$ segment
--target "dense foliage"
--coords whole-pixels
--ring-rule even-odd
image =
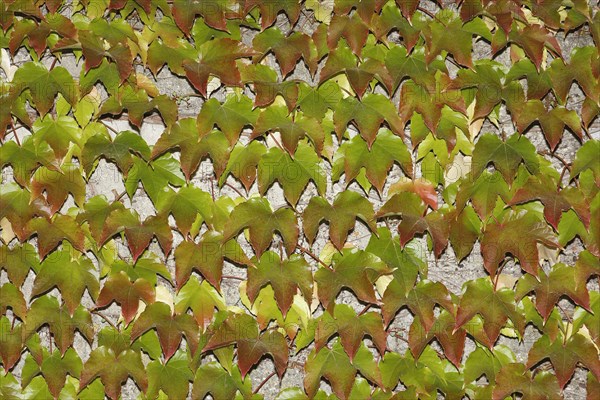
[[[455,3],[406,0],[79,0],[0,0],[1,49],[0,159],[3,175],[0,190],[0,360],[0,399],[118,399],[129,377],[143,398],[262,399],[266,385],[297,369],[303,377],[303,387],[281,387],[278,399],[491,399],[520,398],[526,400],[559,399],[578,366],[586,370],[588,399],[600,394],[600,297],[597,285],[600,268],[600,141],[593,138],[600,107],[600,11],[586,0],[459,0]],[[478,279],[461,278],[462,292],[451,291],[439,277],[428,279],[428,269],[445,256],[458,274],[467,262],[478,266]],[[190,93],[164,90],[156,78],[171,73],[189,83]],[[261,382],[249,378],[259,363],[271,363],[274,372]],[[558,40],[566,36],[592,37],[567,52]],[[145,124],[163,124],[165,130],[156,141],[142,133]],[[97,194],[94,184],[111,181],[123,190]],[[556,152],[567,141],[579,149],[567,161]],[[239,291],[240,303],[224,294]],[[195,100],[198,112],[183,112]],[[527,353],[519,358],[514,349],[525,346]],[[128,130],[114,128],[127,119]],[[541,131],[546,142],[532,140]],[[117,172],[107,177],[107,163]]]

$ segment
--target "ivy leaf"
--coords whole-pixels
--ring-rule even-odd
[[[42,374],[48,386],[48,389],[54,398],[58,398],[61,391],[65,385],[67,375],[74,377],[80,376],[83,365],[81,360],[73,348],[69,348],[63,356],[57,349],[51,354],[45,354],[43,360],[39,366],[34,362],[30,372],[29,367],[28,360],[33,360],[32,358],[25,361],[23,376],[23,386],[30,383],[31,379],[40,372]]]
[[[207,87],[208,79],[210,75],[218,77],[223,84],[230,86],[241,86],[241,81],[240,74],[235,62],[236,59],[254,56],[255,52],[240,42],[227,38],[219,38],[205,42],[198,47],[199,57],[197,61],[189,60],[184,60],[183,65],[187,77],[196,89],[201,93],[203,97],[207,97]]]
[[[490,223],[486,226],[481,243],[481,248],[485,268],[491,277],[495,276],[498,267],[508,253],[517,258],[522,269],[537,277],[539,257],[537,242],[553,249],[559,247],[555,235],[545,222],[540,220],[535,214],[523,212],[509,212],[501,222]],[[527,232],[526,236],[522,236],[521,232]]]
[[[493,163],[495,167],[502,175],[505,181],[512,185],[514,177],[520,163],[523,162],[531,174],[536,174],[539,169],[539,163],[537,157],[535,148],[531,142],[524,137],[518,134],[511,135],[506,141],[502,141],[498,136],[491,134],[487,134],[481,136],[476,144],[473,152],[472,165],[471,169],[475,179],[478,178],[489,163]]]
[[[357,13],[363,20],[367,24],[369,24],[374,14],[378,14],[381,10],[386,1],[382,0],[352,0],[348,1],[336,1],[333,9],[334,13],[338,15],[345,15],[350,14],[351,10],[355,8]]]
[[[498,171],[489,172],[485,169],[477,179],[466,179],[462,180],[456,198],[456,203],[457,209],[462,211],[469,200],[477,214],[482,221],[486,221],[492,213],[499,197],[506,203],[510,202],[510,193],[508,185],[502,176]]]
[[[179,290],[188,279],[194,269],[199,271],[206,280],[219,290],[222,273],[223,263],[225,258],[239,264],[249,265],[250,262],[238,243],[234,240],[224,239],[220,233],[213,231],[206,231],[198,244],[190,241],[184,241],[176,248],[175,253],[176,282]]]
[[[305,117],[301,112],[289,117],[287,108],[283,106],[272,105],[264,110],[259,117],[252,132],[251,139],[258,137],[267,132],[280,132],[283,146],[293,157],[301,139],[308,137],[313,144],[318,154],[322,152],[325,133],[321,125],[315,118]]]
[[[393,278],[386,288],[391,291],[405,295],[413,288],[415,284],[420,271],[426,271],[427,266],[421,255],[414,249],[409,247],[401,248],[397,236],[393,237],[389,229],[385,228],[379,228],[376,236],[372,235],[365,250],[381,258],[389,267],[394,269],[392,273]]]
[[[465,290],[462,295],[456,316],[456,320],[455,331],[467,323],[477,314],[481,315],[484,320],[483,328],[487,336],[488,341],[484,343],[491,350],[499,336],[500,332],[509,317],[520,334],[524,334],[525,326],[526,322],[522,314],[518,310],[514,299],[515,295],[513,291],[507,288],[495,289],[488,278],[481,278],[479,279],[470,281],[465,284]]]
[[[294,70],[298,61],[303,58],[313,76],[317,68],[316,51],[311,38],[306,34],[299,32],[293,32],[286,37],[277,27],[267,29],[255,36],[252,43],[254,50],[263,54],[254,60],[259,61],[269,52],[273,52],[280,66],[282,76],[285,77]]]
[[[333,391],[338,398],[347,399],[352,388],[357,370],[351,363],[340,342],[336,341],[332,349],[327,348],[323,348],[318,351],[315,348],[309,355],[305,365],[304,389],[311,399],[316,393],[319,387],[320,380],[324,378],[331,384]]]
[[[441,282],[432,282],[426,279],[420,281],[415,287],[410,289],[407,293],[403,293],[398,286],[389,286],[384,293],[382,301],[383,303],[382,312],[386,326],[391,322],[396,313],[401,307],[406,306],[419,318],[427,334],[434,324],[435,319],[433,311],[436,304],[441,306],[453,314],[454,312],[454,306],[447,288]]]
[[[448,241],[448,237],[449,227],[444,215],[437,211],[425,215],[427,207],[417,194],[409,192],[401,192],[394,195],[384,204],[376,215],[376,219],[393,215],[399,215],[402,219],[398,229],[400,236],[400,242],[403,247],[409,241],[414,238],[415,234],[428,231],[433,241],[433,246],[436,257],[439,257],[447,245]]]
[[[443,10],[437,13],[436,18],[423,30],[426,46],[426,60],[428,64],[444,50],[452,54],[457,63],[470,68],[472,67],[472,60],[471,56],[472,50],[472,35],[468,30],[464,29],[462,21],[458,18],[453,18],[454,14],[451,10]]]
[[[280,12],[284,12],[288,17],[291,27],[297,22],[301,12],[301,6],[297,1],[289,0],[275,0],[271,3],[267,4],[259,0],[247,0],[245,3],[245,13],[257,6],[259,7],[261,18],[261,28],[264,30],[273,24],[277,16]]]
[[[338,103],[342,98],[342,93],[339,85],[332,81],[328,81],[316,87],[313,87],[303,82],[299,82],[299,91],[297,104],[305,116],[315,118],[321,122],[329,109],[333,110]]]
[[[576,269],[560,263],[553,266],[549,274],[542,271],[536,279],[534,276],[527,275],[522,277],[517,284],[516,291],[517,298],[520,299],[530,292],[535,291],[536,295],[536,308],[546,321],[549,317],[559,299],[565,295],[572,299],[574,302],[591,312],[589,296],[586,286],[578,285],[575,277]]]
[[[383,122],[386,121],[390,129],[395,133],[399,135],[403,133],[403,125],[393,104],[387,97],[379,94],[369,94],[359,101],[353,97],[348,97],[342,100],[335,109],[334,120],[335,130],[340,140],[346,130],[348,123],[353,122],[356,126],[362,138],[367,142],[367,146],[371,148],[377,137],[377,133]]]
[[[32,201],[30,192],[26,189],[21,188],[18,184],[13,183],[1,185],[0,196],[0,221],[4,218],[8,219],[12,229],[20,240],[23,241],[31,235],[27,227],[34,216],[40,216],[49,217],[49,208],[42,199],[36,198]]]
[[[5,270],[10,281],[17,287],[21,287],[30,271],[39,271],[39,260],[36,249],[30,243],[25,243],[22,245],[17,245],[11,248],[4,246],[0,246],[0,270]]]
[[[242,378],[238,368],[233,368],[231,373],[224,369],[222,365],[217,362],[210,362],[200,366],[196,372],[192,392],[192,399],[204,399],[209,392],[214,398],[221,399],[234,399],[239,390],[241,395],[249,399],[252,395],[252,385],[250,377]]]
[[[472,207],[469,206],[464,208],[459,213],[451,212],[449,215],[449,223],[450,227],[449,238],[456,256],[457,260],[462,260],[471,253],[475,243],[479,238],[482,226],[482,222]]]
[[[227,30],[226,18],[235,12],[228,6],[233,2],[225,0],[219,0],[207,2],[199,0],[175,0],[172,9],[173,17],[179,28],[185,33],[189,35],[196,16],[198,14],[202,16],[206,24],[211,27],[220,30]]]
[[[460,368],[467,332],[463,329],[454,329],[455,321],[454,316],[446,310],[442,310],[435,323],[428,332],[421,322],[420,318],[415,318],[410,328],[409,335],[409,345],[411,352],[415,358],[419,358],[427,344],[435,338],[439,341],[444,351],[445,355],[452,364],[458,368]]]
[[[95,241],[99,244],[103,242],[105,230],[105,225],[109,216],[112,213],[116,211],[122,212],[126,209],[121,202],[116,201],[109,203],[104,196],[94,196],[86,201],[83,205],[83,211],[80,211],[76,218],[76,221],[81,224],[85,221],[88,223],[91,234]]]
[[[60,169],[60,165],[55,159],[54,153],[50,146],[45,141],[39,141],[36,145],[31,137],[26,137],[21,146],[12,141],[5,142],[0,149],[0,169],[7,165],[11,165],[13,170],[14,178],[20,185],[24,187],[28,186],[33,171],[37,169],[40,164],[50,169],[56,171]]]
[[[106,159],[115,163],[121,172],[126,174],[133,165],[133,158],[132,153],[139,154],[145,160],[150,159],[150,150],[148,146],[141,136],[131,131],[124,131],[117,134],[115,138],[111,139],[107,133],[99,133],[87,139],[82,150],[82,165],[89,177],[95,166],[95,161],[102,156]]]
[[[369,183],[372,182],[379,192],[382,193],[388,174],[395,160],[407,175],[412,176],[413,172],[412,159],[406,145],[400,137],[396,136],[389,130],[385,129],[379,131],[369,149],[367,143],[358,135],[343,143],[338,151],[334,154],[333,171],[333,175],[334,181],[337,181],[343,171],[345,175],[345,180],[348,184],[359,176],[363,167]],[[370,188],[363,187],[366,191]],[[373,156],[377,153],[377,157]]]
[[[588,98],[592,98],[597,97],[600,88],[597,83],[597,73],[595,74],[592,66],[599,62],[597,52],[593,46],[586,46],[584,47],[578,47],[574,48],[570,56],[570,61],[567,66],[563,59],[559,58],[553,61],[547,71],[551,82],[553,91],[561,102],[562,104],[566,103],[568,94],[573,82],[576,80]]]
[[[209,99],[202,105],[196,121],[199,136],[203,137],[209,133],[215,125],[225,134],[231,146],[237,142],[240,134],[244,127],[249,126],[254,126],[260,111],[252,109],[252,100],[246,96],[237,96],[233,95],[227,97],[224,103],[221,104],[217,99],[213,98]]]
[[[168,256],[172,248],[173,236],[166,217],[158,215],[149,217],[141,222],[136,212],[128,209],[119,209],[112,212],[107,218],[103,232],[101,244],[105,242],[119,232],[124,231],[128,246],[132,256],[135,262],[142,255],[154,237],[156,237],[166,257]]]
[[[166,360],[169,360],[175,353],[179,347],[183,336],[185,336],[187,345],[193,355],[198,347],[198,326],[192,316],[185,314],[174,314],[167,303],[156,302],[147,306],[141,314],[135,321],[132,328],[131,337],[132,342],[138,338],[144,333],[150,329],[155,328]]]
[[[0,298],[2,301],[0,305],[0,311],[1,315],[5,315],[8,307],[9,307],[14,315],[24,321],[27,311],[27,306],[24,298],[22,293],[19,288],[11,283],[4,283],[0,288]]]
[[[310,181],[314,182],[318,192],[323,195],[326,191],[326,177],[325,172],[320,164],[321,160],[310,145],[303,143],[299,143],[293,158],[286,152],[276,147],[271,148],[262,156],[258,165],[258,186],[260,195],[264,195],[275,181],[279,182],[283,189],[285,198],[292,206],[296,206],[304,190]]]
[[[340,337],[341,343],[351,362],[353,361],[365,335],[369,335],[382,356],[386,349],[386,333],[383,327],[383,322],[379,313],[369,312],[358,316],[350,306],[343,304],[334,305],[333,316],[326,311],[318,320],[315,335],[315,350],[320,351],[327,343],[331,336],[337,333]]]
[[[56,298],[45,295],[36,299],[31,305],[27,317],[25,325],[24,339],[28,339],[32,335],[43,325],[47,324],[62,355],[72,346],[74,338],[75,330],[79,331],[86,339],[90,344],[93,339],[94,333],[91,316],[80,304],[72,314],[64,306],[60,306]]]
[[[575,192],[573,196],[569,195],[569,189],[559,191],[554,180],[543,176],[539,177],[530,177],[524,186],[517,191],[508,205],[517,204],[534,200],[540,200],[544,205],[544,215],[547,221],[557,230],[563,213],[573,207],[579,217],[587,227],[590,219],[588,205],[584,204],[580,207],[577,204],[573,205],[569,202],[569,197],[573,198],[578,197]]]
[[[476,63],[473,70],[469,69],[460,69],[457,76],[452,85],[458,88],[477,88],[475,96],[475,106],[472,120],[475,120],[487,117],[491,113],[495,106],[501,102],[502,98],[502,79],[504,75],[501,64],[483,60]]]
[[[308,264],[301,256],[293,255],[286,260],[281,260],[277,254],[271,251],[266,251],[260,258],[256,264],[255,268],[249,267],[247,271],[248,277],[247,290],[246,292],[251,302],[255,301],[261,288],[268,284],[273,288],[276,301],[279,306],[284,317],[286,316],[293,302],[293,298],[299,290],[307,301],[311,299],[313,291],[312,286],[312,273]]]
[[[428,129],[432,132],[436,132],[441,121],[443,108],[447,107],[463,115],[467,114],[464,100],[459,90],[454,88],[452,80],[445,72],[437,71],[434,75],[433,79],[427,80],[421,84],[416,81],[410,80],[403,84],[400,93],[400,98],[399,115],[401,120],[400,129],[396,133],[400,134],[405,124],[412,116],[414,112],[421,114]],[[452,148],[456,139],[453,137],[449,137],[449,143]]]
[[[208,193],[196,187],[187,185],[181,188],[176,192],[170,189],[165,190],[162,195],[157,201],[156,206],[159,215],[173,215],[178,228],[184,237],[188,235],[191,227],[198,214],[202,216],[205,221],[209,222],[212,218],[212,198]]]
[[[79,99],[78,87],[75,83],[70,73],[64,67],[56,67],[49,71],[44,65],[39,62],[28,62],[18,68],[15,74],[13,82],[20,91],[28,89],[31,93],[36,109],[42,117],[46,115],[53,105],[55,97],[59,92],[74,107]]]
[[[391,93],[393,81],[382,62],[374,58],[367,58],[363,61],[359,63],[358,58],[353,54],[349,48],[341,46],[331,51],[323,68],[321,71],[319,80],[321,84],[341,73],[345,74],[350,84],[360,99],[364,95],[372,80],[376,79]]]
[[[174,159],[161,157],[153,162],[161,160],[159,166],[165,165],[165,169],[169,170],[171,175],[178,176],[171,182],[178,186],[182,184],[183,179],[179,178],[179,164],[188,181],[191,179],[192,175],[197,169],[202,158],[208,155],[211,157],[218,178],[224,169],[227,163],[229,156],[229,143],[225,135],[219,131],[213,131],[202,136],[199,135],[196,123],[193,118],[180,119],[171,129],[165,130],[157,142],[152,151],[152,157],[154,158],[170,150],[177,148],[181,151],[180,163],[172,161]],[[140,170],[144,167],[140,163]]]
[[[37,272],[31,295],[35,297],[48,291],[54,287],[58,288],[71,316],[80,304],[86,287],[92,299],[97,299],[99,291],[99,283],[93,272],[96,269],[90,259],[86,257],[72,257],[70,252],[66,250],[61,250],[54,253],[43,261],[41,265],[41,269]]]
[[[193,379],[193,374],[188,365],[188,358],[184,351],[178,351],[175,355],[163,364],[160,360],[155,360],[149,363],[146,368],[148,379],[148,386],[146,394],[149,398],[155,398],[159,393],[160,389],[168,396],[172,398],[183,398],[187,396],[189,391],[189,384]]]
[[[579,333],[572,334],[572,336],[565,340],[560,336],[553,341],[546,335],[543,336],[534,343],[529,353],[526,366],[530,368],[537,364],[544,359],[548,358],[553,365],[560,388],[563,389],[564,387],[571,378],[578,363],[582,364],[587,368],[595,375],[597,380],[600,376],[600,359],[598,356],[598,351],[592,342]]]
[[[570,173],[571,180],[573,179],[584,171],[589,169],[593,172],[596,182],[600,182],[600,165],[597,159],[597,155],[600,151],[600,140],[589,140],[583,144],[581,148],[577,152]]]
[[[155,205],[159,197],[164,191],[168,184],[175,186],[182,186],[185,182],[184,177],[180,169],[180,164],[171,156],[165,155],[149,163],[139,158],[134,158],[134,163],[126,178],[124,183],[128,195],[131,199],[136,191],[141,181],[145,191]]]
[[[244,186],[248,193],[256,178],[258,165],[267,150],[264,144],[263,144],[258,141],[251,141],[248,145],[236,144],[231,153],[228,163],[219,180],[219,185],[223,185],[230,174],[240,181]]]
[[[503,345],[499,345],[490,350],[488,350],[482,347],[478,347],[471,353],[469,355],[465,363],[464,371],[465,379],[465,383],[470,383],[481,377],[483,375],[485,375],[489,382],[494,382],[498,373],[504,365],[516,362],[516,358],[512,351],[507,347]]]
[[[32,137],[35,145],[38,146],[43,142],[48,143],[53,150],[57,159],[63,158],[69,150],[71,143],[80,144],[82,132],[74,118],[65,116],[54,117],[50,115],[46,115],[45,117],[36,119],[32,127],[33,131]]]
[[[181,314],[186,313],[188,309],[192,310],[194,318],[202,330],[212,321],[215,308],[219,310],[226,310],[226,305],[222,296],[209,284],[207,280],[200,282],[197,277],[192,277],[178,292],[175,301],[175,309],[176,313]]]
[[[367,41],[367,37],[369,32],[369,27],[356,13],[351,16],[343,15],[334,15],[329,26],[327,41],[328,46],[330,50],[338,49],[338,41],[343,37],[356,55],[360,57],[363,49]]]
[[[522,394],[524,400],[535,400],[539,399],[558,400],[562,397],[560,394],[560,388],[554,375],[548,372],[542,371],[534,375],[526,369],[524,365],[520,363],[511,363],[504,366],[496,376],[496,384],[493,391],[493,400],[502,400],[513,393],[517,392]]]
[[[277,232],[281,235],[288,255],[295,250],[299,235],[299,231],[294,213],[290,208],[283,207],[273,211],[269,203],[266,199],[262,198],[252,198],[236,206],[232,212],[230,218],[225,227],[225,231],[223,235],[223,240],[226,241],[234,237],[243,229],[248,228],[249,232],[250,242],[258,258],[268,247],[272,240],[273,233]]]
[[[311,245],[317,234],[321,221],[326,220],[330,223],[330,237],[332,242],[339,251],[343,248],[350,230],[354,228],[356,219],[362,220],[373,232],[377,232],[377,228],[374,220],[374,212],[372,204],[358,193],[349,191],[343,191],[337,195],[332,204],[322,197],[312,197],[303,214],[303,227],[304,233]]]
[[[318,296],[322,305],[332,314],[335,303],[335,299],[341,290],[345,287],[351,289],[358,298],[363,301],[371,304],[378,303],[373,286],[373,283],[382,275],[388,274],[391,272],[387,265],[374,255],[364,251],[353,249],[342,249],[341,254],[336,253],[333,257],[333,265],[332,269],[320,267],[314,275],[314,278],[318,286]]]
[[[535,24],[531,24],[519,29],[512,29],[509,34],[509,39],[523,49],[528,56],[534,63],[539,71],[542,61],[544,49],[546,47],[556,55],[561,58],[562,58],[561,50],[557,40],[545,27]]]
[[[47,201],[50,206],[50,212],[52,216],[60,209],[67,199],[68,195],[72,194],[76,204],[81,207],[85,201],[85,193],[86,185],[79,167],[71,164],[64,164],[58,171],[44,167],[39,168],[32,177],[31,188],[31,193],[33,197],[41,197],[43,192],[45,192]]]
[[[81,375],[80,384],[80,388],[84,388],[97,378],[99,377],[105,388],[107,396],[113,400],[117,400],[121,393],[121,385],[131,376],[137,385],[141,388],[144,393],[147,390],[148,382],[146,375],[146,370],[142,361],[140,352],[129,350],[123,351],[117,355],[112,349],[102,346],[92,351],[88,360],[85,364]]]
[[[4,333],[0,338],[0,359],[2,360],[3,366],[7,371],[13,368],[16,363],[21,359],[21,355],[23,351],[23,324],[13,324],[4,314],[0,318],[0,327]],[[0,382],[0,394],[6,395],[3,391]]]
[[[25,228],[28,237],[37,234],[38,242],[38,251],[41,259],[44,259],[48,253],[56,248],[62,240],[67,240],[79,251],[84,252],[84,232],[74,218],[67,215],[56,214],[51,220],[44,218],[35,218],[30,220],[27,224]]]
[[[96,307],[101,308],[106,307],[114,301],[120,305],[125,323],[129,324],[137,314],[141,299],[147,304],[153,303],[155,299],[155,294],[154,287],[145,279],[139,278],[132,282],[129,277],[124,271],[111,274],[105,282],[96,302]]]
[[[244,314],[231,314],[217,326],[213,334],[202,351],[212,350],[235,343],[238,349],[238,363],[243,379],[254,364],[258,363],[263,356],[268,353],[273,357],[277,373],[281,377],[287,368],[288,356],[288,347],[287,342],[281,333],[275,331],[271,331],[260,334],[257,322],[250,315]]]
[[[284,100],[287,106],[288,112],[292,112],[296,106],[299,94],[298,83],[296,80],[287,80],[281,81],[278,77],[277,72],[272,68],[266,65],[260,64],[250,64],[245,66],[238,64],[240,70],[242,82],[246,83],[252,83],[255,94],[254,107],[265,107],[275,102],[277,96],[281,96]]]

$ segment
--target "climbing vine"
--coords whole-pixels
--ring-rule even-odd
[[[452,1],[378,0],[79,0],[1,0],[0,7],[1,80],[0,85],[0,361],[1,399],[203,399],[210,394],[213,399],[453,399],[559,399],[578,368],[588,382],[576,393],[591,400],[600,393],[600,260],[600,147],[598,123],[600,108],[600,11],[588,0],[462,0]],[[262,364],[273,370],[262,380],[253,375]],[[477,276],[461,276],[466,265],[477,268]],[[454,272],[438,269],[443,260]],[[302,383],[289,380],[293,369]],[[564,46],[574,36],[576,46]]]

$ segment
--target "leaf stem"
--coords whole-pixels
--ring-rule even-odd
[[[89,310],[90,313],[97,315],[103,319],[105,321],[112,327],[117,331],[119,331],[118,327],[111,321],[108,317],[98,310],[94,309]]]
[[[274,376],[276,375],[276,371],[273,371],[261,382],[253,392],[253,394],[257,394],[262,387]]]
[[[322,265],[326,268],[331,270],[333,271],[332,267],[328,265],[313,253],[308,249],[298,244],[297,244],[296,248],[300,250],[302,253],[306,254]]]

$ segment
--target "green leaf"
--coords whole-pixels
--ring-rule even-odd
[[[276,147],[270,148],[266,153],[262,155],[258,164],[258,185],[260,194],[264,195],[276,180],[282,186],[286,200],[295,207],[309,182],[313,181],[319,193],[325,194],[327,181],[324,169],[321,163],[321,159],[310,145],[303,143],[298,143],[298,146],[293,157],[286,152]]]
[[[210,285],[207,280],[200,282],[197,277],[192,277],[181,288],[178,292],[175,299],[175,311],[180,314],[185,313],[188,309],[192,310],[195,319],[202,330],[209,325],[213,318],[214,310],[225,310],[226,306],[224,298],[219,294],[217,290]]]
[[[34,197],[42,197],[45,191],[47,203],[50,205],[50,212],[53,216],[60,209],[67,199],[70,193],[73,197],[76,204],[81,207],[85,201],[86,184],[82,176],[81,170],[78,166],[71,164],[63,164],[60,170],[50,169],[46,167],[42,167],[36,170],[32,177],[31,188],[31,195]]]
[[[318,286],[318,296],[321,304],[332,314],[336,298],[343,287],[351,289],[358,298],[363,301],[369,303],[377,303],[373,284],[380,276],[391,272],[387,265],[374,255],[365,251],[353,249],[343,249],[340,253],[336,253],[333,257],[333,265],[332,269],[320,267],[313,277]]]
[[[368,94],[360,101],[352,97],[347,97],[340,102],[335,109],[334,118],[335,131],[339,139],[343,136],[348,124],[352,121],[356,126],[362,138],[367,142],[367,146],[371,148],[377,136],[378,131],[384,121],[388,124],[389,128],[396,134],[401,135],[403,132],[403,124],[392,102],[384,96],[379,94]]]
[[[92,351],[89,358],[85,364],[81,376],[80,385],[80,389],[85,388],[97,378],[99,377],[105,388],[107,396],[113,400],[117,400],[121,393],[121,387],[130,375],[137,384],[145,393],[148,385],[146,373],[146,369],[143,364],[140,353],[132,350],[126,350],[118,354],[103,346],[101,346]]]
[[[306,137],[311,141],[317,153],[320,154],[323,148],[324,138],[325,134],[321,125],[316,119],[304,116],[302,113],[297,113],[293,116],[290,116],[286,107],[277,105],[272,105],[262,111],[256,123],[250,139],[258,137],[268,132],[280,132],[283,147],[293,156],[296,152],[300,140]]]
[[[148,304],[154,302],[155,298],[154,287],[145,279],[139,278],[132,282],[125,272],[122,271],[117,273],[111,274],[105,282],[96,302],[97,307],[104,307],[115,301],[121,306],[121,310],[126,324],[129,324],[137,314],[139,305],[141,300]]]
[[[164,364],[158,360],[150,362],[146,368],[148,379],[148,388],[146,394],[149,398],[157,398],[160,389],[171,398],[182,398],[186,397],[189,391],[189,384],[194,378],[193,374],[188,365],[188,358],[184,351],[179,351]]]
[[[249,377],[242,378],[239,369],[235,368],[230,372],[226,371],[218,362],[209,362],[199,367],[196,372],[192,392],[192,399],[197,400],[204,399],[209,392],[215,399],[234,399],[238,391],[245,398],[249,398],[252,394],[252,384]]]
[[[340,342],[336,341],[332,348],[323,348],[318,351],[315,348],[309,355],[305,365],[304,387],[309,397],[313,397],[318,390],[321,379],[326,379],[332,387],[334,393],[341,398],[346,398],[349,396],[357,370],[351,363]]]
[[[523,162],[531,174],[537,174],[539,167],[535,147],[524,137],[518,134],[511,135],[506,141],[502,141],[498,136],[491,134],[487,134],[480,137],[473,152],[472,167],[471,169],[475,179],[478,178],[489,163],[493,163],[495,167],[502,175],[505,181],[510,184],[514,181],[515,172],[520,163]]]
[[[134,162],[133,153],[138,154],[145,160],[150,159],[150,150],[148,146],[141,136],[131,131],[124,131],[117,134],[115,138],[111,139],[107,133],[99,133],[88,138],[82,150],[82,163],[84,169],[89,176],[95,167],[95,161],[102,157],[112,162],[114,162],[122,173],[127,174],[133,165]]]
[[[220,78],[221,82],[229,86],[241,86],[240,74],[235,62],[236,59],[253,56],[255,52],[240,42],[227,38],[219,38],[203,43],[198,47],[199,57],[197,61],[191,60],[184,60],[183,65],[188,79],[197,90],[205,97],[207,97],[207,84],[210,75]]]
[[[207,231],[197,244],[190,241],[184,241],[175,249],[175,272],[177,287],[181,288],[191,275],[192,270],[196,270],[218,290],[220,290],[220,284],[222,273],[224,258],[239,264],[249,265],[250,262],[239,244],[234,240],[224,239],[223,235],[215,231]]]
[[[231,95],[222,104],[214,98],[208,99],[202,106],[198,115],[197,120],[198,134],[202,137],[209,133],[216,126],[225,134],[231,146],[237,143],[240,134],[244,127],[249,126],[254,126],[260,111],[252,109],[252,100],[246,96],[239,96]]]
[[[353,229],[357,218],[361,220],[374,232],[378,231],[374,220],[374,212],[372,204],[358,193],[349,191],[343,191],[338,194],[331,205],[324,197],[312,197],[303,214],[303,226],[304,232],[310,244],[312,244],[317,234],[321,221],[325,220],[329,221],[330,229],[329,233],[332,242],[339,251],[344,247],[349,231]]]
[[[212,216],[212,198],[208,193],[194,186],[187,185],[182,187],[176,192],[171,189],[166,189],[158,199],[156,206],[159,215],[173,215],[178,228],[181,233],[184,237],[188,235],[193,222],[199,213],[204,220],[210,223]]]
[[[293,255],[286,260],[281,260],[277,254],[271,251],[266,251],[256,263],[256,267],[249,267],[247,273],[248,275],[247,294],[251,302],[255,301],[261,288],[268,284],[273,288],[274,295],[284,317],[290,309],[294,297],[299,290],[307,301],[311,300],[313,291],[312,286],[312,273],[308,264],[300,255]]]
[[[247,192],[249,192],[252,185],[256,179],[257,171],[257,167],[263,156],[267,150],[265,146],[258,141],[251,141],[248,145],[236,144],[231,153],[228,163],[219,180],[219,185],[223,186],[230,174],[241,182],[244,186]]]
[[[192,316],[185,314],[174,314],[167,303],[156,302],[147,306],[138,318],[134,322],[131,334],[132,341],[138,338],[144,333],[152,328],[156,329],[163,353],[166,360],[169,360],[175,353],[179,347],[183,336],[185,336],[187,345],[193,355],[198,347],[198,326]]]
[[[134,196],[140,181],[146,192],[155,205],[168,184],[175,186],[182,186],[185,182],[184,176],[181,172],[179,162],[169,155],[165,155],[149,163],[139,158],[134,159],[133,165],[128,173],[124,184],[130,198]]]
[[[556,236],[549,226],[534,214],[523,210],[519,212],[508,212],[502,221],[494,222],[487,225],[481,240],[481,250],[485,268],[493,278],[496,274],[497,269],[508,253],[517,258],[522,269],[530,274],[537,276],[539,259],[537,242],[551,248],[557,248]]]
[[[359,315],[349,306],[344,304],[334,304],[333,315],[326,311],[318,320],[315,335],[315,347],[317,351],[324,347],[332,336],[337,333],[340,337],[341,343],[351,362],[353,361],[362,342],[365,335],[369,335],[382,356],[386,349],[386,334],[381,316],[375,312],[369,312]]]
[[[371,182],[381,194],[393,162],[397,162],[408,176],[412,176],[413,172],[412,158],[403,140],[386,129],[379,131],[370,148],[367,142],[357,135],[350,140],[343,143],[335,154],[333,164],[333,180],[338,181],[344,171],[346,185],[359,177],[364,167],[369,186],[362,189],[369,191]]]
[[[524,317],[518,309],[515,303],[515,295],[512,290],[505,288],[496,289],[488,278],[480,278],[468,282],[464,285],[465,289],[461,297],[456,316],[456,329],[466,324],[477,314],[481,315],[484,320],[483,328],[486,334],[488,341],[483,344],[492,349],[500,334],[500,330],[504,327],[508,318],[512,321],[518,332],[523,336],[526,322]]]
[[[19,68],[15,74],[13,81],[21,92],[26,89],[30,91],[36,108],[42,117],[47,114],[53,106],[55,97],[59,93],[63,95],[72,106],[75,106],[79,98],[79,90],[68,70],[63,67],[55,67],[49,71],[44,65],[38,62],[27,62]]]
[[[225,168],[230,153],[228,140],[222,132],[216,131],[200,136],[196,123],[192,118],[179,119],[176,124],[169,129],[165,130],[152,150],[152,157],[154,158],[168,151],[177,148],[181,151],[180,163],[175,162],[172,158],[161,157],[154,161],[153,165],[160,161],[161,166],[177,177],[171,183],[179,187],[183,182],[183,178],[179,172],[179,167],[184,173],[188,182],[197,169],[203,157],[209,155],[212,160],[216,175],[219,177]],[[135,165],[141,170],[147,165],[136,161]],[[132,182],[132,191],[135,187]],[[128,175],[127,184],[130,180]]]
[[[94,333],[91,316],[80,304],[72,314],[67,310],[65,306],[60,306],[56,298],[45,295],[37,299],[31,304],[26,321],[24,336],[22,336],[26,339],[32,336],[42,325],[47,324],[62,355],[72,346],[74,338],[75,330],[79,331],[90,343],[93,339]]]
[[[40,269],[35,278],[31,295],[37,296],[48,291],[54,287],[58,288],[70,314],[73,315],[76,309],[81,302],[85,289],[87,289],[90,296],[94,300],[98,297],[99,291],[99,284],[94,272],[95,268],[91,260],[86,257],[82,257],[77,254],[73,258],[71,252],[64,250],[55,252],[43,261]]]
[[[268,247],[272,241],[273,234],[276,232],[280,234],[283,240],[288,256],[295,250],[299,235],[299,231],[294,213],[290,208],[283,207],[273,211],[268,201],[264,198],[252,198],[241,204],[235,207],[231,214],[223,235],[223,240],[226,241],[236,236],[243,229],[248,228],[249,232],[250,242],[258,258]]]

